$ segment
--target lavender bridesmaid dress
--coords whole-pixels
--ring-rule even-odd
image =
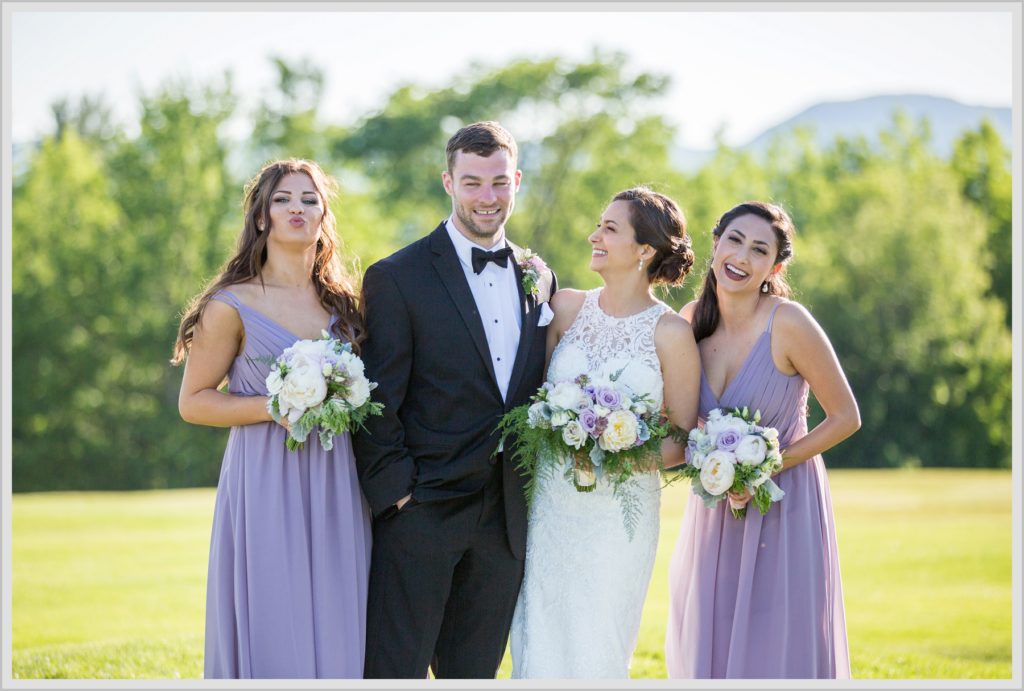
[[[842,590],[833,514],[824,463],[820,454],[780,474],[776,479],[786,496],[762,517],[751,502],[744,520],[733,519],[726,500],[709,510],[695,497],[690,497],[670,568],[670,610],[664,649],[670,678],[849,678],[850,670]],[[782,449],[807,433],[806,407],[809,385],[800,375],[786,376],[775,367],[771,352],[772,311],[766,330],[759,338],[733,381],[718,401],[702,374],[700,398],[701,422],[712,408],[748,407],[762,411],[761,424],[778,428]]]
[[[349,434],[336,437],[333,451],[325,452],[313,433],[302,451],[290,452],[285,447],[286,430],[275,422],[236,426],[230,430],[217,490],[208,569],[204,673],[205,678],[362,678],[365,638],[365,612],[371,539],[369,511],[356,477]],[[224,290],[213,297],[238,309],[246,334],[246,346],[229,371],[230,393],[243,395],[267,395],[265,380],[270,365],[255,358],[276,357],[299,338]]]

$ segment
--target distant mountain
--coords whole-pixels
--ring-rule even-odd
[[[759,153],[765,150],[772,139],[804,125],[814,129],[816,142],[823,147],[829,146],[837,136],[852,137],[863,136],[870,141],[876,141],[879,132],[891,126],[894,112],[902,109],[915,123],[927,117],[931,128],[931,143],[936,154],[946,158],[951,154],[955,140],[966,130],[976,128],[984,118],[989,118],[1009,148],[1012,143],[1012,109],[1008,107],[994,107],[966,105],[949,98],[908,94],[877,96],[842,102],[826,102],[814,105],[760,134],[739,149]],[[683,170],[694,171],[713,155],[712,151],[687,149],[680,146],[673,151],[673,162]]]

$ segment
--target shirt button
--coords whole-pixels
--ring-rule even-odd
[[[497,361],[499,361],[500,363],[501,359],[500,357],[499,357],[497,357]]]
[[[497,324],[498,323],[498,319],[495,319],[494,322],[495,323]]]

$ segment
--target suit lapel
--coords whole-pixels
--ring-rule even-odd
[[[537,326],[536,310],[538,306],[534,297],[526,293],[522,284],[522,271],[516,258],[521,254],[522,249],[509,241],[509,246],[513,248],[514,254],[511,260],[516,277],[516,284],[519,296],[521,320],[520,336],[516,356],[510,377],[506,400],[511,400],[522,378],[526,365],[532,342],[536,334]]]
[[[444,222],[430,235],[430,245],[434,255],[433,264],[467,328],[470,333],[475,346],[484,362],[496,391],[500,395],[488,345],[482,322],[471,291],[465,277],[464,271],[449,237]]]

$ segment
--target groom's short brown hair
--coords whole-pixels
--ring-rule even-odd
[[[461,151],[487,157],[500,149],[507,151],[515,164],[518,159],[518,151],[516,142],[512,135],[496,121],[482,121],[465,126],[458,130],[449,140],[446,147],[447,169],[451,174],[457,153]]]

